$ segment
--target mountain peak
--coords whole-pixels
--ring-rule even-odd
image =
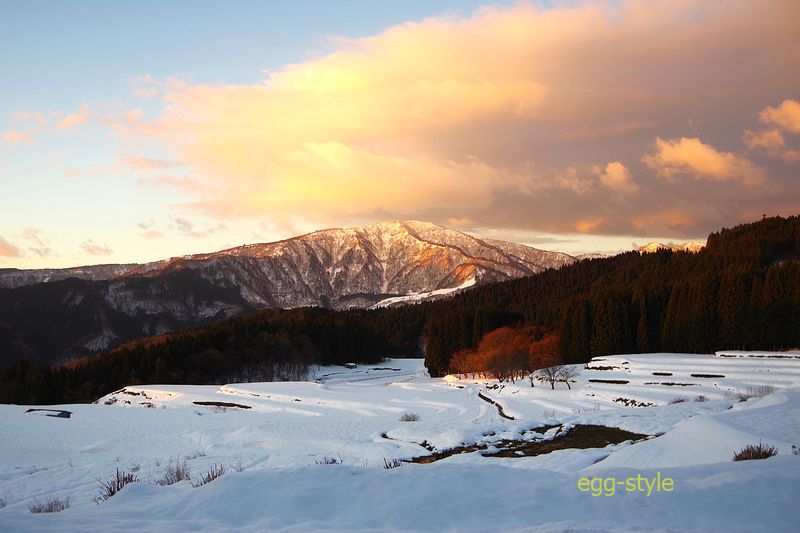
[[[681,243],[682,244],[670,243],[666,244],[654,241],[635,249],[641,254],[644,253],[653,253],[659,250],[665,249],[663,250],[683,251],[696,253],[706,247],[706,242],[692,240]]]

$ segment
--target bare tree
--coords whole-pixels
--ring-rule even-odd
[[[571,391],[570,381],[578,376],[578,372],[576,368],[572,366],[560,366],[559,376],[561,380],[565,381],[565,382]]]
[[[561,381],[565,382],[571,391],[570,381],[577,377],[578,372],[573,366],[556,365],[550,367],[539,369],[535,374],[535,376],[547,382],[551,385],[551,389],[554,389],[557,382]],[[534,376],[533,374],[530,378],[532,386]]]
[[[561,379],[562,373],[564,367],[561,365],[557,365],[549,367],[540,369],[536,372],[537,376],[547,382],[551,385],[551,389],[554,390],[555,384]]]

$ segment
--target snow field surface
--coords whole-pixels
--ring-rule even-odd
[[[420,360],[391,360],[371,366],[320,368],[307,382],[234,384],[207,386],[152,385],[127,387],[88,405],[56,406],[73,412],[69,420],[25,413],[29,406],[0,405],[0,500],[0,531],[125,531],[401,530],[680,531],[796,531],[800,516],[796,500],[800,479],[800,456],[792,455],[792,444],[800,446],[800,359],[666,354],[604,356],[582,366],[572,387],[535,382],[500,383],[477,379],[429,379]],[[567,449],[533,457],[505,458],[483,457],[478,452],[459,454],[431,464],[403,464],[401,468],[384,469],[384,459],[407,459],[465,444],[499,445],[500,439],[542,439],[528,430],[543,425],[598,424],[653,436],[647,440],[592,449]],[[619,490],[612,496],[593,496],[576,488],[581,477],[651,477],[659,473],[674,480],[673,492],[647,495]],[[224,465],[226,474],[197,489],[187,480],[168,486],[156,485],[168,465],[185,459],[195,482],[214,465]],[[97,506],[100,482],[112,479],[118,467],[140,478]],[[778,448],[778,455],[765,461],[732,462],[733,452],[760,441]],[[49,497],[71,498],[71,508],[55,514],[31,514],[28,506]],[[515,420],[502,419],[496,407],[478,397],[479,393],[499,403]],[[739,402],[749,391],[769,394]],[[416,414],[419,421],[402,422],[403,414]],[[198,405],[193,402],[216,402],[224,406]]]

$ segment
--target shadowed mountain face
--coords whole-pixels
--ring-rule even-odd
[[[274,243],[249,245],[218,252],[184,257],[140,265],[109,265],[53,270],[0,270],[0,314],[0,365],[25,356],[49,361],[60,361],[113,347],[127,340],[220,320],[254,308],[317,306],[337,309],[395,304],[453,293],[472,285],[526,276],[548,268],[556,268],[575,261],[571,256],[506,242],[477,238],[432,224],[414,221],[385,223],[366,227],[325,230]]]

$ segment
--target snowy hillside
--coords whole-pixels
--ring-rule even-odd
[[[379,365],[314,369],[313,381],[192,386],[166,385],[130,386],[100,399],[95,405],[55,406],[70,412],[70,418],[57,418],[20,406],[0,405],[2,457],[0,461],[0,531],[70,531],[321,530],[351,531],[355,529],[505,531],[523,530],[660,531],[794,531],[800,518],[795,489],[800,485],[800,457],[792,454],[792,445],[800,445],[800,359],[719,355],[715,356],[663,354],[606,356],[580,367],[570,390],[564,383],[503,383],[454,377],[431,380],[418,360],[390,360]],[[630,491],[597,484],[598,495],[579,489],[582,477],[623,480],[637,477],[669,477],[674,485],[670,492]],[[184,462],[194,484],[217,464],[226,472],[211,483],[195,488],[188,480],[165,486],[157,485],[169,469]],[[112,478],[118,468],[139,478],[104,503],[94,504],[103,482]],[[732,462],[733,453],[760,441],[777,448],[778,456],[759,461]],[[51,497],[71,500],[69,509],[54,514],[31,514],[28,507]],[[598,437],[587,445],[586,435]]]

